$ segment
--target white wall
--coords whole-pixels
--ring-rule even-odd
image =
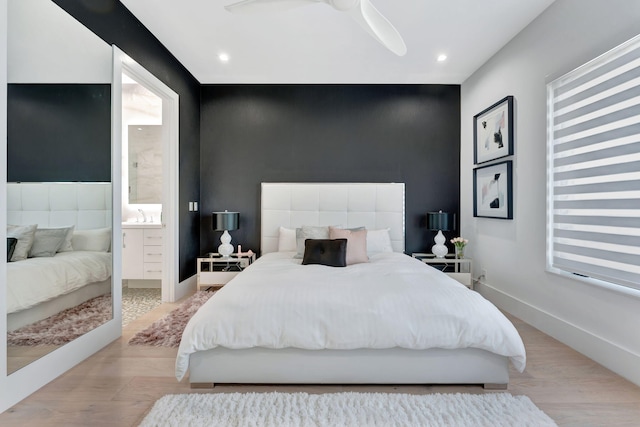
[[[640,333],[638,327],[640,316],[640,294],[634,296],[545,272],[546,226],[546,83],[592,59],[640,33],[640,2],[624,0],[558,0],[466,81],[462,84],[461,181],[461,235],[469,239],[468,253],[474,260],[474,277],[478,277],[482,269],[486,270],[486,278],[477,289],[499,306],[640,385]],[[473,218],[473,116],[507,95],[515,96],[514,220]]]
[[[8,24],[7,56],[12,60],[7,64],[8,83],[111,83],[112,54],[111,47],[96,35],[88,30],[67,13],[61,13],[60,7],[48,0],[22,0],[8,2],[8,15],[12,17]]]

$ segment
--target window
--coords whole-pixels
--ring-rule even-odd
[[[637,289],[640,289],[640,35],[626,43],[552,82],[547,85],[548,137],[548,252],[548,266],[551,271],[563,271]]]

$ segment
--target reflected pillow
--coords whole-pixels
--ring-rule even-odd
[[[346,267],[347,239],[305,239],[305,247],[302,265],[317,264],[334,267]]]
[[[305,251],[305,239],[329,239],[329,226],[303,226],[296,229],[296,240],[297,252],[294,258],[302,258]]]
[[[78,230],[73,232],[72,243],[73,251],[86,251],[109,252],[111,244],[111,228],[104,228],[100,229]]]
[[[64,244],[69,228],[36,228],[34,241],[29,253],[29,257],[53,257],[59,249]]]
[[[342,229],[333,227],[329,227],[329,235],[330,239],[346,238],[347,240],[346,264],[349,265],[360,263],[365,263],[369,262],[367,254],[367,229]]]
[[[7,237],[12,237],[17,239],[17,243],[14,250],[11,260],[13,262],[27,259],[35,238],[35,232],[37,228],[36,224],[22,226],[14,225],[7,225]]]
[[[17,239],[12,237],[8,237],[7,240],[7,262],[10,262],[15,249],[16,245],[18,241]]]
[[[67,231],[64,242],[58,250],[58,252],[66,252],[73,251],[72,242],[73,235],[75,228],[73,225],[68,227],[64,227]]]

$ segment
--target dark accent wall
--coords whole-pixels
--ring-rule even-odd
[[[424,228],[426,211],[439,209],[459,213],[460,89],[459,85],[203,85],[201,99],[201,252],[210,251],[218,247],[220,233],[211,231],[210,211],[227,209],[240,212],[240,229],[232,232],[233,243],[255,251],[259,251],[260,219],[260,182],[404,182],[406,190],[406,253],[430,249],[434,234]]]
[[[111,86],[107,84],[9,84],[7,95],[8,144],[7,153],[7,180],[11,182],[20,182],[111,181]]]
[[[168,50],[129,11],[126,7],[116,0],[52,0],[84,25],[108,43],[117,46],[167,85],[179,95],[179,144],[179,277],[181,281],[196,273],[195,259],[199,252],[200,221],[198,214],[188,211],[188,201],[199,201],[199,187],[200,173],[199,169],[200,117],[200,84]]]

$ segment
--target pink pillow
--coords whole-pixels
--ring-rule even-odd
[[[366,263],[369,261],[367,255],[367,230],[365,229],[354,231],[346,229],[342,229],[333,227],[329,227],[329,238],[334,239],[347,238],[346,264],[349,265],[360,263]]]

